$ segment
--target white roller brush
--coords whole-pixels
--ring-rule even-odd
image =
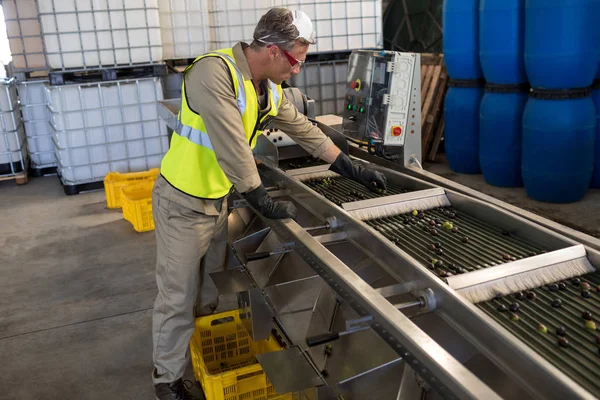
[[[294,179],[298,180],[302,182],[305,182],[312,179],[319,179],[330,178],[339,177],[340,175],[332,171],[328,170],[323,170],[325,171],[320,171],[318,172],[301,175],[294,176]]]
[[[368,206],[369,200],[355,202],[344,204],[343,207],[354,217],[364,221],[409,213],[415,210],[419,211],[423,211],[435,208],[450,206],[450,202],[445,194],[444,190],[440,188],[436,188],[390,196],[381,198],[377,200],[378,204],[370,207]]]
[[[555,251],[495,267],[489,268],[447,278],[448,285],[456,290],[470,302],[477,303],[490,300],[497,296],[504,296],[521,291],[525,291],[596,271],[587,258],[584,246],[578,245],[569,248]]]

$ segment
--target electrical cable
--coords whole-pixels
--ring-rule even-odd
[[[346,139],[347,140],[358,145],[362,147],[364,146],[364,147],[368,146],[368,143],[363,141],[361,141],[357,139],[352,138],[344,134],[343,135]]]

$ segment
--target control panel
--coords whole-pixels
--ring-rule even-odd
[[[343,130],[345,135],[358,140],[379,143],[385,146],[405,146],[408,136],[418,136],[419,142],[418,154],[420,159],[420,54],[385,51],[369,51],[361,50],[352,52],[349,60],[348,81],[346,86]]]

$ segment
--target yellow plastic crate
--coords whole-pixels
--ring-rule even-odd
[[[121,188],[121,195],[123,216],[125,220],[129,221],[137,232],[153,231],[155,227],[152,212],[152,190],[155,182],[149,181]]]
[[[155,181],[159,173],[159,168],[155,168],[148,171],[129,173],[109,172],[104,179],[104,185],[107,204],[107,207],[111,209],[122,208],[121,193],[121,188],[138,184],[147,181]]]
[[[281,350],[282,348],[272,336],[267,340],[254,342],[244,327],[239,317],[239,312],[235,310],[196,319],[195,331],[190,342],[190,350],[195,379],[201,383],[207,400],[293,400],[293,394],[277,394],[255,357],[258,354]]]

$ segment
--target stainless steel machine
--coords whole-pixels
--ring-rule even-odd
[[[416,150],[410,135],[412,112],[402,113],[400,96],[410,97],[418,83],[418,55],[358,51],[349,70],[348,92],[358,104],[345,111],[342,132],[313,120],[340,148],[385,174],[389,184],[388,192],[372,192],[328,170],[330,166],[309,157],[303,149],[278,132],[267,130],[259,139],[255,152],[261,177],[272,197],[293,201],[299,210],[298,220],[268,221],[253,211],[240,197],[230,197],[229,235],[230,247],[228,270],[211,276],[223,297],[234,298],[245,326],[256,341],[274,334],[286,350],[258,355],[258,360],[278,393],[297,392],[302,399],[432,399],[441,398],[498,399],[588,399],[600,397],[600,354],[593,321],[600,316],[600,274],[600,253],[593,240],[551,230],[547,224],[463,193],[407,165]],[[368,152],[347,143],[347,139],[383,141],[386,153]],[[394,88],[404,78],[407,90],[390,99],[383,87]],[[364,136],[363,132],[371,132],[369,119],[374,117],[383,137]],[[401,126],[405,141],[394,144],[394,127]],[[369,75],[379,83],[371,85]],[[172,113],[176,105],[167,104]]]

